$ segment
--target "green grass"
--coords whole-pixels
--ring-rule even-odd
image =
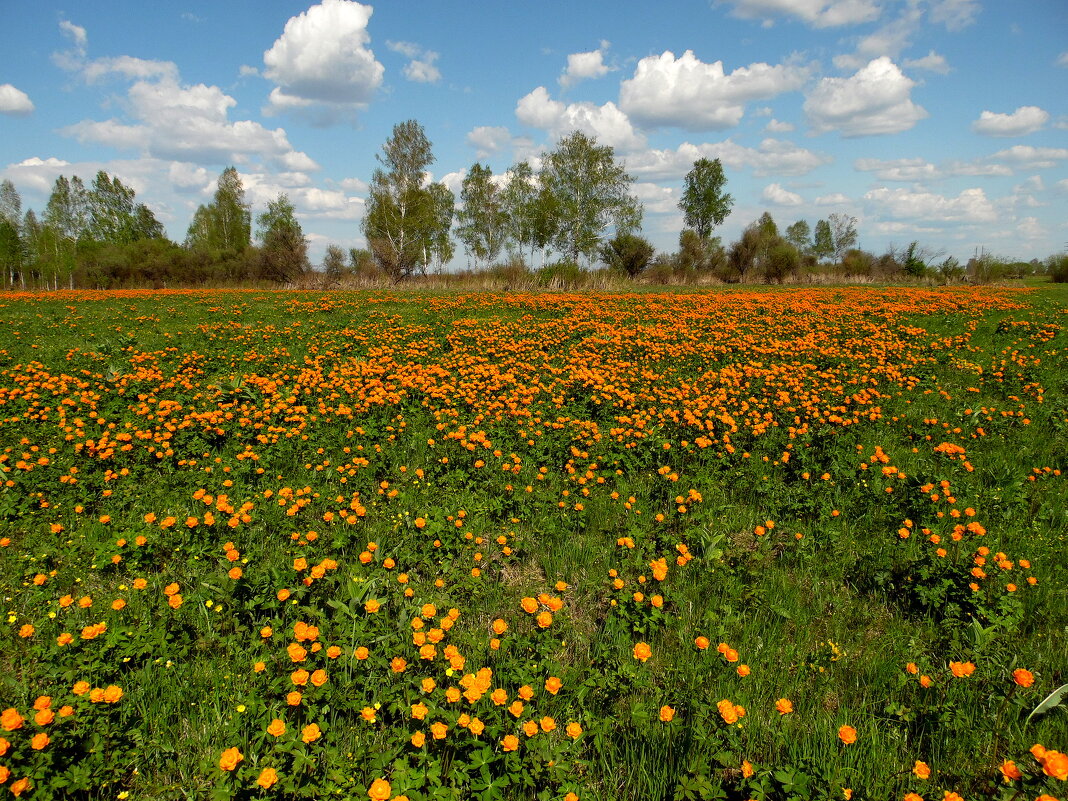
[[[0,706],[22,715],[0,763],[44,798],[365,798],[375,778],[415,801],[446,798],[727,799],[897,798],[909,793],[1004,799],[1064,791],[1027,749],[1068,750],[1065,706],[1023,723],[1042,698],[1068,680],[1068,493],[1064,492],[1068,398],[1066,286],[1025,289],[735,288],[700,293],[552,294],[178,292],[0,297],[0,565],[7,623],[0,623]],[[488,700],[448,702],[444,690],[485,666],[513,701],[524,684],[535,690],[518,717]],[[298,620],[317,626],[322,649],[295,663],[288,652]],[[545,629],[520,608],[520,599],[545,594],[564,602]],[[118,704],[94,703],[70,693],[75,681],[124,688]],[[75,714],[35,724],[33,701],[46,694]],[[422,657],[412,631],[442,632],[432,659]],[[324,686],[294,685],[293,670],[327,670]],[[738,724],[727,725],[716,705],[725,699],[746,709]],[[236,746],[245,757],[234,772],[219,769],[220,754]],[[1005,785],[998,766],[1015,759],[1025,778]],[[521,725],[549,716],[557,729],[528,736]],[[953,525],[975,521],[986,531],[953,541]],[[337,563],[309,585],[300,582],[324,558]],[[184,603],[172,610],[162,588],[178,582]],[[952,678],[949,662],[974,663],[973,676]],[[267,766],[281,777],[268,791],[255,784]],[[410,624],[428,602],[437,609],[420,630]],[[83,641],[81,628],[101,620],[107,633]],[[481,736],[464,729],[463,713],[486,724]],[[1015,668],[1033,671],[1033,687],[1015,685]],[[264,733],[273,718],[287,721],[283,738]],[[979,547],[988,547],[981,577],[971,576]],[[858,729],[856,744],[838,740],[843,724]],[[931,765],[930,780],[912,775],[916,759]],[[324,734],[305,744],[300,733],[313,722]],[[653,649],[647,663],[632,656],[638,641]],[[548,675],[564,682],[556,696],[542,689]],[[422,723],[410,715],[420,700],[431,709]],[[494,619],[510,626],[492,648]],[[449,725],[443,740],[431,738],[433,721]],[[650,564],[662,558],[669,570],[661,582]],[[346,520],[356,493],[365,513]],[[793,714],[776,712],[779,697],[793,701]],[[670,724],[657,717],[665,704],[677,710]],[[563,733],[569,721],[584,729],[576,740]],[[450,668],[446,645],[465,661]],[[739,651],[729,663],[716,643]]]

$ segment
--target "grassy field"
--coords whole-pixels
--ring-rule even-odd
[[[689,294],[496,294],[183,291],[8,295],[0,298],[0,763],[0,791],[41,799],[315,798],[392,799],[736,799],[1045,799],[1066,796],[1068,723],[1062,688],[1068,680],[1068,378],[1065,286],[1029,288],[737,288]]]

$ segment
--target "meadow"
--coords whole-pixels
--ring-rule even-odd
[[[189,291],[6,293],[0,308],[0,796],[91,799],[276,798],[551,800],[1049,799],[1068,796],[1068,495],[1064,487],[1068,418],[1068,291],[1050,287],[733,288],[684,294]]]

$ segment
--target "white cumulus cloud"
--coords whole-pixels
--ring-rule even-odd
[[[610,45],[609,41],[602,41],[599,48],[593,51],[569,54],[567,58],[567,66],[558,80],[562,88],[568,88],[582,80],[599,78],[608,73],[611,69],[604,61],[604,55]]]
[[[802,148],[788,141],[771,138],[765,138],[756,149],[740,145],[729,139],[716,143],[705,143],[697,145],[685,141],[675,149],[651,149],[630,155],[627,160],[627,171],[636,176],[661,179],[674,179],[683,177],[699,158],[720,159],[723,166],[735,169],[752,169],[755,175],[802,175],[832,161],[829,156]]]
[[[627,115],[611,101],[599,106],[589,102],[566,104],[551,98],[546,88],[540,86],[518,101],[515,112],[518,120],[525,125],[547,131],[556,139],[578,130],[597,139],[599,143],[623,150],[631,150],[645,146],[644,137],[636,133]]]
[[[1004,161],[1021,169],[1033,169],[1052,168],[1060,161],[1068,159],[1068,148],[1037,147],[1025,145],[1015,145],[1009,148],[996,152],[988,158],[992,161]]]
[[[737,68],[727,75],[721,61],[706,63],[699,60],[690,49],[677,59],[671,51],[644,58],[638,63],[633,77],[623,82],[620,88],[620,107],[639,124],[651,127],[673,126],[691,130],[720,130],[737,125],[743,116],[747,102],[771,97],[801,88],[808,75],[805,67],[759,63]]]
[[[989,136],[1004,137],[1021,136],[1040,130],[1050,119],[1050,114],[1038,106],[1021,106],[1011,113],[1000,113],[984,110],[978,119],[972,123],[972,129],[977,133]]]
[[[803,198],[798,194],[788,190],[783,187],[778,183],[772,183],[764,188],[762,195],[762,199],[766,202],[774,205],[789,206],[796,206],[803,204]]]
[[[824,77],[808,96],[803,106],[815,132],[837,130],[845,137],[895,133],[910,129],[920,120],[928,116],[927,111],[912,101],[909,94],[916,83],[906,76],[889,57],[880,57],[871,61],[852,76],[845,78]]]
[[[949,197],[929,192],[898,188],[879,187],[864,194],[864,200],[888,216],[900,219],[920,219],[932,222],[966,222],[971,223],[994,222],[999,218],[995,209],[981,188],[964,189],[957,197]]]
[[[732,7],[733,15],[745,19],[761,19],[768,25],[778,16],[790,16],[795,17],[815,28],[822,28],[870,22],[879,18],[881,11],[879,3],[874,0],[723,0]]]
[[[0,114],[5,114],[13,116],[25,116],[31,114],[35,107],[28,95],[11,84],[0,84]]]
[[[902,63],[908,69],[924,70],[938,74],[948,74],[951,69],[944,56],[937,53],[931,49],[926,56],[920,58],[907,60]]]
[[[502,126],[478,126],[471,130],[466,137],[467,143],[476,149],[476,159],[484,159],[489,158],[501,152],[512,143],[512,137],[508,129]]]
[[[409,81],[425,83],[434,83],[440,80],[441,74],[435,64],[440,54],[431,50],[426,50],[416,43],[404,41],[387,41],[386,44],[389,49],[399,53],[410,59],[409,63],[403,68],[402,73]]]
[[[364,108],[382,82],[385,69],[368,46],[370,39],[367,29],[373,8],[350,0],[322,0],[322,2],[289,19],[282,34],[264,54],[264,76],[277,84],[270,94],[269,111],[304,109],[317,105],[334,112]]]

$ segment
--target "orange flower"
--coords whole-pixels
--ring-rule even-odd
[[[507,752],[518,750],[519,740],[515,735],[506,735],[502,740],[502,749]]]
[[[221,755],[219,761],[219,768],[224,771],[233,771],[242,760],[243,762],[243,756],[237,747],[232,747],[225,750]]]
[[[310,674],[305,669],[299,669],[291,673],[291,680],[294,685],[299,686],[306,686]]]
[[[320,687],[324,685],[328,680],[328,675],[325,670],[318,669],[311,673],[310,680],[313,686]]]
[[[924,762],[916,760],[914,765],[913,772],[916,777],[920,779],[925,780],[930,777],[931,773],[930,767]]]
[[[663,722],[667,723],[672,721],[675,715],[676,711],[674,708],[668,705],[662,705],[659,710],[659,719]]]
[[[321,731],[318,725],[314,723],[310,723],[302,729],[301,738],[304,743],[309,744],[319,739],[321,735]]]
[[[402,673],[406,670],[407,664],[406,660],[401,657],[394,657],[390,663],[391,670],[396,673]]]
[[[422,732],[415,732],[410,739],[411,744],[416,748],[420,748],[424,746],[426,741],[426,735]]]
[[[1054,750],[1046,750],[1040,760],[1043,770],[1046,775],[1059,780],[1064,781],[1068,780],[1068,755]]]
[[[6,708],[0,715],[0,726],[6,731],[13,731],[22,727],[24,719],[15,708]]]
[[[1022,773],[1016,765],[1014,761],[1005,759],[999,768],[1005,782],[1007,782],[1022,778]]]
[[[356,659],[361,661],[366,660],[369,656],[369,651],[365,646],[360,646],[355,649],[354,654],[353,654]]]
[[[276,718],[271,721],[266,730],[267,733],[277,738],[283,735],[286,731],[286,727],[285,723],[282,719]]]
[[[754,770],[752,764],[747,760],[743,760],[741,771],[744,778],[751,778],[754,774]]]
[[[174,594],[169,597],[168,602],[169,606],[173,609],[178,609],[182,605],[183,601],[182,595],[178,594]]]
[[[86,694],[90,690],[90,686],[88,682],[79,680],[72,686],[72,692],[74,695],[79,696]]]
[[[105,702],[110,704],[118,702],[123,696],[123,692],[122,688],[115,685],[110,685],[104,689],[103,695],[103,699]]]
[[[710,645],[710,640],[706,637],[702,636],[698,636],[695,640],[696,647],[700,650],[706,650]]]
[[[567,736],[573,739],[577,739],[583,733],[583,729],[579,723],[573,721],[568,723],[565,729]]]
[[[42,750],[49,744],[50,740],[47,734],[43,732],[39,732],[31,738],[31,748],[35,750]]]
[[[373,801],[389,801],[392,794],[392,789],[390,783],[383,779],[375,779],[371,784],[367,792],[369,798]]]
[[[1029,687],[1033,685],[1034,681],[1034,677],[1032,673],[1025,669],[1019,668],[1013,671],[1013,678],[1016,684],[1023,687]]]
[[[32,637],[35,632],[35,627],[31,624],[26,623],[22,626],[19,631],[19,636],[23,638],[28,638]]]
[[[852,726],[844,725],[838,729],[838,736],[843,744],[851,744],[855,742],[857,738],[857,732]]]
[[[300,705],[302,698],[302,694],[298,691],[295,690],[288,693],[286,697],[286,701],[288,705],[292,706],[296,706]]]
[[[966,677],[972,675],[976,669],[974,664],[969,661],[967,662],[956,662],[950,661],[949,667],[954,677]]]
[[[39,710],[35,715],[34,718],[35,723],[39,726],[44,726],[48,725],[54,721],[55,714],[52,710],[47,708]]]
[[[638,642],[633,649],[633,654],[634,658],[644,663],[646,661],[650,658],[652,654],[650,646],[644,642]]]
[[[786,698],[781,698],[776,701],[776,710],[780,713],[781,717],[791,713],[794,711],[792,701]]]
[[[524,597],[521,601],[521,606],[523,610],[530,614],[532,614],[538,610],[538,602],[535,598],[529,597]]]
[[[15,797],[19,797],[22,793],[31,788],[31,781],[27,776],[12,783],[10,790]]]
[[[364,603],[365,612],[372,614],[377,612],[381,607],[380,602],[376,599],[370,599]]]
[[[440,721],[439,721],[432,724],[430,728],[433,739],[437,740],[444,739],[446,736],[448,728],[446,724]]]
[[[556,695],[562,686],[561,680],[554,676],[547,678],[544,685],[546,691],[553,695]]]
[[[739,676],[743,678],[750,675],[751,671],[747,664],[742,664],[737,667],[736,671]]]
[[[258,786],[264,789],[270,789],[278,780],[278,775],[275,769],[267,767],[262,770],[256,782]]]

